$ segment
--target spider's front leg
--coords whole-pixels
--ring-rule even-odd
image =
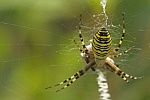
[[[67,83],[64,87],[61,88],[60,90],[55,91],[58,92],[68,87],[69,86],[77,80],[79,78],[84,75],[85,72],[87,72],[95,64],[95,61],[94,60],[88,63],[88,64],[79,71],[72,76],[65,80],[60,83],[56,84],[57,85],[50,86],[44,89],[53,88],[53,87],[56,87],[56,86],[63,85],[64,83]],[[68,82],[68,83],[67,82]]]
[[[135,79],[140,79],[143,77],[135,77],[128,74],[127,74],[119,69],[114,63],[114,62],[111,58],[107,57],[105,61],[106,65],[112,70],[110,71],[113,71],[125,81],[128,83],[129,83],[129,80],[127,78],[133,79],[137,80]]]

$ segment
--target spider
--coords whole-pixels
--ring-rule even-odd
[[[76,81],[76,80],[82,76],[90,69],[91,69],[94,71],[96,70],[94,69],[99,69],[102,71],[103,71],[107,70],[115,73],[122,78],[125,82],[129,83],[129,80],[126,78],[134,79],[134,80],[142,78],[143,77],[135,77],[125,73],[126,72],[121,71],[118,67],[114,62],[114,61],[111,59],[116,58],[128,52],[128,51],[132,49],[130,48],[121,53],[119,53],[116,55],[112,55],[112,53],[118,52],[120,48],[122,43],[125,36],[125,26],[124,17],[124,13],[122,13],[122,35],[119,43],[117,47],[118,48],[111,49],[112,45],[112,40],[110,35],[108,31],[105,27],[100,28],[95,34],[89,45],[86,46],[82,37],[82,31],[81,27],[82,23],[82,14],[80,14],[79,23],[79,29],[78,31],[80,40],[82,44],[83,49],[80,48],[78,44],[77,44],[75,40],[74,41],[75,45],[76,44],[80,51],[82,58],[85,60],[86,64],[81,70],[77,72],[73,75],[65,80],[59,83],[52,86],[47,87],[46,89],[55,87],[56,86],[62,85],[66,83],[66,85],[59,90],[55,91],[57,92],[66,88]]]

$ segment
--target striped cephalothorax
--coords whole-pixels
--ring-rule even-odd
[[[82,18],[82,14],[80,14],[79,23],[79,37],[83,47],[83,49],[81,49],[78,45],[74,39],[74,41],[75,43],[79,49],[84,60],[85,60],[86,64],[82,69],[67,79],[61,82],[62,83],[55,84],[57,85],[47,87],[46,89],[54,87],[59,85],[63,85],[65,83],[67,84],[59,90],[55,91],[57,92],[64,89],[69,86],[73,83],[79,78],[86,72],[90,69],[92,69],[94,72],[96,68],[97,69],[102,70],[100,71],[108,70],[115,73],[119,76],[125,81],[128,83],[129,83],[129,80],[126,78],[135,79],[139,79],[142,77],[135,77],[128,74],[127,74],[119,69],[117,65],[115,65],[114,61],[111,59],[116,58],[128,52],[131,48],[128,49],[123,52],[116,54],[118,55],[113,55],[111,54],[117,52],[120,48],[123,40],[125,36],[125,30],[124,17],[124,13],[122,13],[122,17],[123,27],[122,35],[119,43],[117,47],[117,48],[112,49],[112,40],[110,34],[106,28],[104,27],[100,28],[94,35],[92,40],[89,40],[92,42],[89,45],[85,46],[84,41],[82,37],[81,30]]]

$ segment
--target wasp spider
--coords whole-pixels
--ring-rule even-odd
[[[108,70],[115,73],[119,76],[125,81],[128,83],[129,83],[129,80],[126,78],[135,79],[139,79],[142,77],[135,77],[128,74],[127,74],[119,69],[117,65],[115,65],[114,61],[111,59],[116,58],[128,52],[131,48],[130,48],[123,52],[116,55],[111,55],[111,54],[116,52],[119,51],[120,48],[122,43],[125,36],[125,30],[124,17],[124,13],[122,13],[122,18],[123,26],[122,36],[118,45],[117,48],[113,49],[111,49],[112,45],[112,40],[110,34],[106,28],[104,27],[100,28],[95,34],[92,39],[90,45],[86,46],[85,47],[84,41],[82,37],[81,30],[82,18],[82,14],[80,14],[79,23],[79,37],[83,47],[83,49],[79,48],[79,47],[75,41],[74,41],[77,46],[79,49],[84,60],[85,60],[86,64],[81,70],[77,72],[73,75],[67,79],[61,82],[62,83],[55,84],[57,85],[47,87],[46,89],[55,87],[61,85],[65,83],[67,84],[59,90],[55,91],[57,92],[66,88],[76,81],[79,78],[85,74],[90,68],[94,71],[96,70],[94,69],[100,69],[101,71]]]

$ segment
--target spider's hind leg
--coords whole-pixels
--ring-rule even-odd
[[[125,36],[125,26],[124,17],[124,13],[122,13],[122,35],[119,43],[117,48],[116,48],[112,50],[111,49],[111,53],[117,52],[120,48]]]
[[[83,48],[83,49],[87,55],[88,50],[85,45],[82,35],[82,26],[81,28],[82,22],[82,14],[80,14],[79,21],[79,28],[78,26],[79,30],[78,31],[80,40],[82,44]]]

